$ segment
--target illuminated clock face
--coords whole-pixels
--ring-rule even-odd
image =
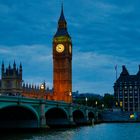
[[[56,46],[56,50],[58,53],[62,53],[64,50],[64,45],[63,44],[59,44]]]
[[[72,52],[72,48],[70,44],[69,46],[69,52],[71,53]]]

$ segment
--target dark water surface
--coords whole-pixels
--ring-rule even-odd
[[[140,139],[140,123],[117,123],[109,124],[103,123],[105,124],[97,124],[99,125],[81,127],[68,129],[61,129],[45,131],[29,132],[22,132],[24,133],[18,132],[15,133],[15,132],[4,134],[0,134],[0,140],[136,140]]]

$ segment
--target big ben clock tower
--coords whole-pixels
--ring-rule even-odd
[[[68,33],[67,28],[67,23],[64,16],[63,10],[63,6],[62,5],[61,13],[60,17],[58,21],[58,26],[56,34],[54,35],[53,42],[53,77],[54,95],[54,99],[57,100],[68,102],[68,103],[72,102],[72,43],[71,38]]]

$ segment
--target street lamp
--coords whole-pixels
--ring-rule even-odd
[[[86,103],[86,107],[87,105],[88,98],[86,97],[85,99]]]
[[[45,82],[43,82],[40,86],[40,90],[41,94],[38,95],[38,98],[42,98],[42,100],[45,96],[44,97],[45,93],[45,87],[46,89],[45,84]]]
[[[95,100],[96,109],[97,107],[98,102],[96,101]]]
[[[102,110],[104,108],[104,104],[102,104]]]
[[[44,90],[45,86],[44,88],[44,84],[41,84],[40,89],[43,90]]]
[[[41,91],[42,90],[45,90],[46,86],[44,81],[40,86]]]

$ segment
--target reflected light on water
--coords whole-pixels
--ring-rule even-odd
[[[81,127],[68,129],[61,129],[45,131],[44,130],[40,132],[30,133],[31,132],[25,133],[13,133],[0,136],[0,140],[111,140],[109,139],[116,140],[136,140],[140,139],[140,123],[118,123],[110,124],[103,123],[105,124],[97,124],[99,125]]]

